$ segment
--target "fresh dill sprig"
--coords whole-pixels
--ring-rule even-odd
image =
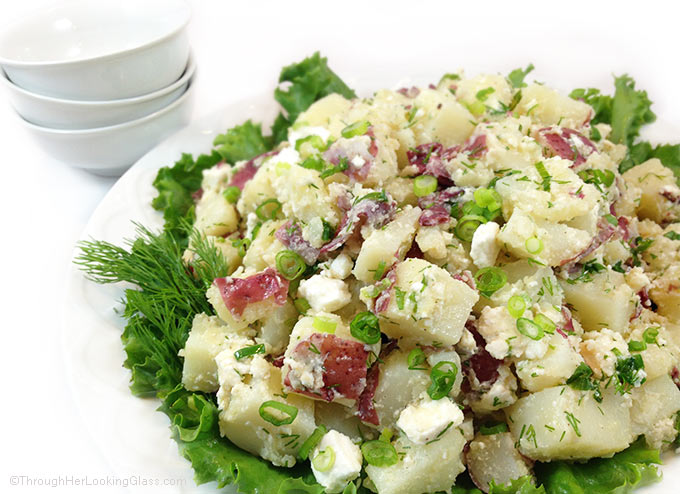
[[[128,249],[103,241],[84,241],[79,243],[80,253],[74,261],[85,273],[88,278],[98,283],[110,283],[125,282],[136,286],[125,290],[123,316],[128,322],[121,337],[127,354],[125,366],[132,371],[131,388],[134,394],[146,396],[163,395],[171,391],[181,381],[182,361],[178,353],[184,346],[195,315],[199,313],[215,314],[205,296],[206,289],[215,278],[228,275],[226,261],[213,242],[195,231],[191,233],[190,249],[194,254],[192,261],[187,265],[182,261],[182,246],[178,237],[169,232],[154,233],[142,226],[136,225],[136,240],[125,240]]]

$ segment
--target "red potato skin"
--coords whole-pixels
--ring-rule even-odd
[[[294,392],[331,402],[338,397],[357,400],[365,389],[367,380],[367,363],[368,353],[362,343],[340,338],[332,334],[313,333],[307,340],[300,342],[293,352],[294,358],[301,361],[308,360],[321,356],[324,369],[323,378],[324,384],[323,388],[314,390],[292,388],[289,373],[283,382]]]
[[[249,304],[259,302],[271,298],[279,305],[283,305],[286,301],[289,284],[288,280],[279,275],[277,271],[271,268],[269,268],[262,272],[246,278],[233,278],[231,277],[214,279],[214,283],[217,287],[226,306],[233,316],[238,317],[242,315],[244,310]]]

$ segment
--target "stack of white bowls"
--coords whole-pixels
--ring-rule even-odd
[[[37,141],[50,155],[72,166],[103,175],[119,175],[159,142],[188,122],[191,114],[190,96],[195,67],[191,59],[186,29],[190,16],[189,7],[181,0],[69,0],[16,21],[0,33],[0,81],[7,90],[11,103]]]

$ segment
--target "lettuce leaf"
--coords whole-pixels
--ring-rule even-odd
[[[214,151],[209,154],[199,155],[195,160],[191,154],[183,153],[180,159],[171,167],[164,167],[159,170],[153,184],[159,194],[152,201],[151,205],[155,209],[162,212],[166,229],[177,234],[181,221],[193,222],[193,209],[194,203],[192,194],[201,187],[202,171],[211,167],[218,163],[222,158],[220,154]]]
[[[502,485],[496,485],[493,481],[491,482],[489,494],[546,494],[545,488],[542,485],[537,487],[534,483],[534,478],[530,475],[528,475],[512,481],[508,484]]]
[[[619,171],[623,173],[633,167],[651,158],[658,158],[664,165],[672,170],[680,184],[680,144],[665,144],[653,146],[648,141],[637,141],[641,128],[645,125],[656,121],[656,116],[651,109],[652,103],[649,98],[646,91],[635,89],[635,81],[627,75],[615,77],[615,91],[614,96],[604,95],[597,89],[592,88],[584,89],[576,89],[570,93],[570,97],[582,100],[592,106],[595,112],[592,124],[605,123],[611,125],[612,129],[609,139],[616,143],[626,144],[628,148],[628,155],[619,166]]]
[[[279,83],[290,83],[289,87],[285,89],[278,87],[274,93],[274,97],[287,114],[280,113],[272,128],[274,145],[286,139],[288,127],[296,120],[298,116],[316,101],[335,92],[349,99],[356,97],[355,92],[346,85],[328,66],[326,58],[320,56],[319,51],[301,62],[284,67],[280,74]]]
[[[214,149],[208,154],[202,154],[195,159],[189,154],[185,154],[172,166],[161,168],[153,184],[159,194],[152,202],[152,206],[163,213],[166,229],[186,241],[179,226],[182,221],[192,222],[194,216],[192,195],[200,188],[203,170],[211,167],[222,160],[232,165],[238,161],[247,160],[270,150],[276,145],[287,138],[287,131],[293,121],[314,102],[332,93],[337,93],[348,98],[356,97],[355,93],[328,67],[327,60],[317,52],[302,61],[285,67],[280,72],[279,83],[291,83],[287,89],[277,88],[274,93],[274,97],[286,113],[280,113],[272,126],[271,135],[264,135],[260,124],[248,120],[244,123],[236,126],[217,136],[213,143]]]
[[[317,484],[313,486],[314,479],[310,469],[304,466],[295,467],[291,469],[277,468],[241,449],[219,435],[217,408],[211,398],[202,394],[189,392],[179,385],[164,398],[159,409],[170,418],[172,434],[183,457],[190,461],[195,472],[195,480],[198,485],[208,482],[217,482],[218,489],[236,482],[240,492],[248,493],[311,494],[323,494],[323,489]]]
[[[547,494],[627,494],[642,486],[659,481],[661,477],[656,465],[660,464],[659,451],[647,448],[642,437],[627,449],[615,455],[611,458],[599,458],[593,459],[583,464],[559,461],[548,463],[535,464],[535,472],[540,484],[544,487]]]

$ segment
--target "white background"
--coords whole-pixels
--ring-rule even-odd
[[[401,76],[435,75],[463,67],[470,73],[486,70],[504,72],[532,61],[537,67],[536,78],[568,91],[576,80],[580,86],[596,86],[610,91],[612,74],[630,73],[651,95],[658,118],[680,125],[680,102],[676,94],[679,77],[677,15],[668,2],[580,2],[510,2],[345,1],[341,2],[229,2],[225,0],[190,0],[194,13],[189,32],[198,69],[194,117],[199,117],[231,101],[273,88],[281,66],[302,58],[318,49],[329,58],[332,68],[350,83],[357,78],[393,74],[395,84]],[[50,477],[62,475],[101,477],[112,473],[87,434],[71,397],[60,345],[60,318],[65,277],[74,245],[94,208],[114,182],[69,168],[36,148],[3,97],[0,93],[0,214],[2,231],[0,280],[2,317],[0,347],[2,378],[0,413],[0,492],[79,492],[76,488],[40,489],[9,486],[10,475]],[[0,24],[49,2],[42,0],[0,0]],[[117,488],[103,487],[97,492],[117,492]]]

